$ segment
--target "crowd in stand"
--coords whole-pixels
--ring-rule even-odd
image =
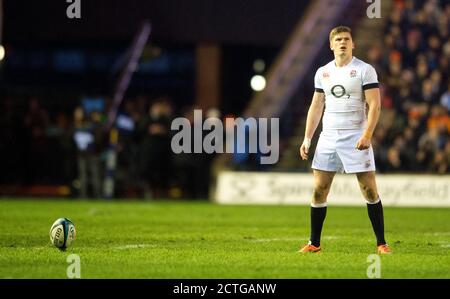
[[[104,195],[103,184],[106,173],[107,151],[113,145],[117,151],[117,167],[114,169],[116,196],[129,197],[160,198],[168,197],[199,198],[207,198],[208,193],[210,157],[200,154],[191,155],[173,154],[170,145],[172,132],[170,126],[174,117],[183,116],[192,121],[189,113],[193,108],[187,108],[184,114],[176,115],[170,98],[165,96],[150,100],[144,96],[138,96],[134,98],[127,98],[120,109],[114,126],[118,131],[118,141],[111,144],[111,133],[106,130],[108,103],[100,110],[87,107],[81,103],[68,113],[58,110],[49,112],[37,97],[26,98],[27,107],[21,107],[9,98],[4,100],[0,112],[1,125],[0,136],[0,162],[2,169],[0,176],[0,185],[38,185],[61,184],[72,186],[72,195],[83,198],[92,197],[99,198]]]
[[[368,62],[375,66],[380,77],[383,109],[373,140],[378,170],[383,173],[408,172],[443,174],[450,172],[450,81],[449,77],[450,65],[450,2],[431,0],[426,1],[400,0],[394,2],[392,10],[385,28],[383,45],[374,45],[368,53]]]
[[[385,28],[383,44],[373,46],[368,53],[368,60],[377,70],[381,84],[382,100],[382,112],[373,140],[378,171],[387,173],[406,172],[444,174],[450,173],[450,34],[450,3],[446,1],[431,0],[425,1],[399,0],[394,2],[392,10]],[[0,111],[0,166],[0,185],[24,185],[58,183],[72,186],[75,194],[81,197],[101,197],[106,160],[105,152],[110,145],[110,137],[104,129],[108,100],[104,109],[90,111],[81,105],[69,111],[48,111],[37,97],[30,97],[23,101],[27,106],[18,106],[17,101],[10,98],[3,99]],[[208,196],[209,172],[212,156],[199,154],[173,154],[170,148],[171,136],[170,123],[177,115],[169,97],[162,97],[151,100],[144,96],[125,99],[118,115],[116,125],[119,131],[117,148],[118,166],[114,174],[116,178],[116,195],[121,196],[204,198]],[[193,122],[193,107],[178,114]]]

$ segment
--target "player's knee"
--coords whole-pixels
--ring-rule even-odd
[[[316,183],[314,186],[314,190],[316,190],[320,192],[326,192],[330,189],[331,185],[331,183],[327,183],[329,182],[325,183]]]
[[[369,186],[365,185],[361,185],[362,192],[364,193],[365,197],[369,202],[373,202],[377,201],[378,197],[377,191],[373,188]]]
[[[326,202],[326,198],[328,194],[330,187],[331,184],[317,184],[314,186],[313,195],[313,203],[318,204]]]

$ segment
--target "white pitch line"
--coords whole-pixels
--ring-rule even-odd
[[[265,242],[282,241],[298,241],[303,239],[305,238],[263,238],[261,239],[251,239],[248,241],[255,242]]]
[[[42,250],[47,249],[52,247],[50,246],[28,246],[30,247],[22,246],[0,246],[0,248],[7,249],[13,249],[28,250],[32,249],[33,250]]]
[[[341,238],[342,237],[336,236],[326,236],[322,237],[322,239],[331,240],[333,240]]]
[[[248,239],[248,241],[255,242],[266,242],[285,241],[303,241],[308,240],[308,237],[298,237],[296,238],[271,238],[253,239]],[[324,236],[322,239],[332,240],[341,238],[337,236]]]
[[[450,232],[436,232],[432,233],[425,233],[426,235],[441,236],[450,236]]]
[[[93,208],[87,211],[87,213],[88,215],[93,216],[97,214],[98,212],[98,210],[94,208]]]
[[[115,249],[123,250],[126,249],[131,249],[146,248],[150,248],[157,247],[157,245],[155,244],[131,244],[127,245],[115,247]]]

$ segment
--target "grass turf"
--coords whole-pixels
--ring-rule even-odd
[[[0,278],[66,278],[67,256],[74,253],[81,257],[81,278],[367,278],[368,256],[375,253],[375,240],[365,207],[329,207],[323,233],[321,254],[297,254],[298,247],[307,241],[309,233],[309,206],[222,206],[208,203],[192,202],[118,202],[63,200],[2,200],[0,202]],[[385,208],[386,237],[394,252],[393,256],[381,256],[381,278],[450,278],[450,208]],[[72,247],[63,252],[51,246],[48,233],[51,225],[58,217],[67,217],[75,223],[77,235]]]

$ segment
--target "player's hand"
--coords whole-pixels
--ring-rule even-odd
[[[356,145],[356,149],[361,150],[365,150],[369,148],[371,144],[371,139],[368,137],[367,136],[363,135],[358,141]]]
[[[311,139],[307,138],[305,138],[300,148],[300,155],[303,160],[307,160],[308,158],[309,149],[311,144]]]

